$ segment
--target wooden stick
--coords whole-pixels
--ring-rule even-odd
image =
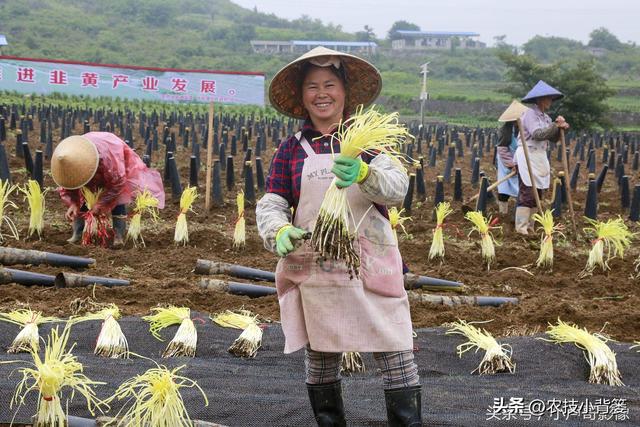
[[[562,159],[563,167],[565,175],[565,183],[567,198],[568,203],[571,216],[573,230],[574,232],[574,236],[577,236],[577,229],[575,219],[575,215],[572,201],[571,190],[570,185],[567,185],[568,169],[568,162],[566,148],[564,129],[560,129],[560,138],[562,153]]]
[[[522,146],[525,156],[525,158],[531,183],[531,186],[539,213],[542,215],[543,214],[542,205],[539,196],[534,178],[533,172],[531,166],[529,154],[528,150],[521,121],[521,118],[517,119],[518,129],[520,134],[520,138],[522,142]]]
[[[496,182],[487,187],[487,192],[489,192],[493,190],[501,184],[505,182],[517,174],[517,171],[513,171],[508,174]],[[469,199],[468,202],[475,200],[479,197],[480,193],[478,193]]]
[[[206,177],[206,184],[205,191],[206,189],[205,200],[205,211],[209,212],[211,204],[211,197],[212,175],[213,151],[213,143],[214,121],[214,102],[211,100],[209,108],[208,128],[207,143],[207,150]]]

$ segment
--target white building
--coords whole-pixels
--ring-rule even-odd
[[[458,40],[457,48],[464,49],[474,49],[485,48],[486,44],[474,39],[480,36],[478,33],[470,32],[429,31],[420,31],[398,30],[397,32],[400,38],[392,41],[392,49],[397,50],[417,50],[440,49],[451,49],[454,40]]]
[[[299,54],[307,52],[319,46],[323,46],[334,50],[348,53],[365,54],[372,54],[376,52],[377,46],[376,42],[328,41],[310,41],[302,40],[280,41],[251,40],[250,42],[254,52],[265,54],[286,54],[290,53]]]

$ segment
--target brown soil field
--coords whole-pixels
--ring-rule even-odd
[[[555,259],[553,272],[541,271],[535,267],[540,241],[539,236],[526,239],[513,232],[512,215],[499,221],[502,229],[495,234],[500,245],[496,247],[497,261],[488,272],[482,261],[477,235],[468,236],[471,227],[463,217],[460,202],[452,202],[455,213],[446,220],[445,237],[446,254],[444,263],[430,263],[427,259],[434,222],[432,214],[435,176],[444,170],[444,158],[438,158],[436,168],[425,167],[427,198],[413,200],[412,221],[404,223],[411,238],[401,238],[400,247],[404,260],[413,273],[464,282],[466,295],[511,296],[519,298],[519,304],[502,306],[498,308],[470,306],[440,306],[424,303],[412,303],[411,310],[415,327],[436,326],[459,319],[470,321],[492,321],[482,326],[498,336],[530,334],[543,331],[549,323],[559,319],[576,323],[593,331],[603,330],[614,339],[628,341],[640,339],[640,286],[635,278],[634,261],[640,253],[636,240],[623,258],[610,261],[611,270],[606,273],[599,271],[584,280],[578,277],[586,262],[591,240],[581,231],[585,224],[582,218],[587,182],[584,161],[574,199],[579,234],[572,234],[567,208],[562,221],[566,228],[566,238],[555,238]],[[15,285],[0,285],[0,310],[9,310],[25,303],[50,315],[68,316],[79,301],[93,300],[100,303],[116,303],[126,315],[142,315],[157,304],[168,303],[187,306],[194,310],[209,312],[245,307],[265,318],[279,320],[278,298],[272,296],[254,299],[204,290],[197,285],[200,276],[193,273],[198,258],[223,261],[273,271],[278,258],[264,249],[256,230],[254,206],[246,206],[247,244],[240,252],[232,249],[233,227],[236,215],[235,193],[224,190],[225,206],[204,212],[204,166],[200,172],[200,195],[188,217],[190,242],[184,247],[173,244],[173,233],[179,204],[171,201],[170,187],[166,187],[168,203],[156,225],[143,220],[143,231],[146,247],[115,249],[67,244],[72,229],[64,218],[65,208],[54,191],[48,192],[45,233],[42,240],[14,240],[6,237],[3,245],[96,258],[96,265],[87,274],[130,279],[133,286],[118,288],[87,288],[61,289]],[[599,198],[599,219],[629,215],[621,210],[618,191],[613,172],[610,170]],[[23,160],[14,156],[15,134],[10,130],[5,145],[9,155],[14,183],[25,184],[27,177]],[[19,209],[8,209],[7,215],[15,221],[23,238],[28,225],[28,207],[21,195],[13,195]],[[464,200],[468,200],[477,190],[470,185],[469,149],[465,148],[465,157],[456,159],[456,167],[462,168]],[[177,157],[183,184],[188,183],[190,148],[183,148],[179,137]],[[39,123],[37,119],[29,136],[32,153],[39,147]],[[495,168],[491,165],[492,155],[485,153],[481,168],[495,181]],[[48,274],[60,272],[60,268],[41,266],[25,267],[13,266]],[[242,153],[240,149],[236,157],[236,190],[240,190]],[[265,173],[275,149],[270,141],[268,151],[261,153],[265,163]],[[153,165],[162,167],[164,148],[160,142],[161,150],[154,152]],[[142,155],[144,144],[134,125],[134,134],[137,151]],[[53,187],[47,160],[45,164],[45,186]],[[445,185],[446,200],[451,200],[453,193],[453,183]],[[554,175],[560,169],[554,151],[551,156]],[[602,155],[598,149],[596,171],[600,171]],[[490,214],[497,216],[497,204],[489,207]],[[54,141],[59,141],[59,128],[54,133]],[[206,151],[202,148],[201,159],[205,163]],[[74,133],[82,133],[82,126],[77,126]],[[543,202],[550,206],[548,193]],[[635,232],[638,225],[628,223]],[[178,134],[177,124],[172,130]],[[632,185],[638,181],[634,175]]]

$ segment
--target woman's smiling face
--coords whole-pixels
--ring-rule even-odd
[[[302,84],[302,98],[303,104],[310,117],[315,127],[318,128],[338,123],[343,117],[346,93],[344,85],[340,78],[327,67],[317,67],[313,66],[308,72]]]

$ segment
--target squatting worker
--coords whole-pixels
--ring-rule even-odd
[[[68,207],[66,218],[73,222],[73,235],[67,242],[74,243],[80,242],[84,224],[83,212],[88,210],[82,195],[81,188],[85,186],[93,192],[102,191],[96,204],[92,209],[93,213],[98,215],[111,213],[114,232],[113,246],[122,246],[126,227],[126,205],[134,200],[138,192],[148,189],[158,200],[160,210],[164,207],[165,196],[162,179],[158,171],[147,168],[138,155],[123,141],[114,134],[106,132],[90,132],[83,135],[70,136],[59,143],[53,153],[51,163],[51,171],[54,182],[60,187],[58,191],[63,201]]]
[[[519,118],[527,108],[517,101],[513,101],[511,105],[504,111],[498,120],[504,124],[499,131],[499,139],[496,158],[497,168],[497,180],[500,181],[513,172],[517,170],[514,155],[518,145],[517,136],[517,127],[515,119]],[[519,189],[518,175],[517,174],[498,185],[498,201],[499,213],[502,215],[507,215],[509,211],[509,199],[514,197],[517,201]]]
[[[315,419],[320,426],[346,426],[339,370],[342,352],[372,352],[382,373],[388,419],[391,426],[421,426],[421,388],[413,352],[412,329],[407,296],[403,286],[402,263],[384,205],[401,203],[409,186],[406,172],[386,155],[353,159],[331,154],[332,149],[339,154],[340,144],[326,135],[335,133],[337,123],[353,112],[358,104],[369,105],[381,91],[381,76],[374,66],[357,57],[318,46],[277,72],[269,88],[270,104],[287,116],[305,120],[301,130],[281,143],[273,159],[267,180],[267,192],[257,205],[256,214],[259,232],[267,248],[281,257],[276,270],[276,281],[285,341],[284,353],[290,353],[305,348],[306,384]],[[353,245],[361,258],[360,276],[351,280],[344,262],[322,261],[302,236],[313,230],[324,195],[335,175],[338,187],[347,188],[349,203],[356,222],[363,218]]]
[[[515,153],[519,177],[519,193],[515,219],[515,226],[517,233],[526,234],[533,230],[533,215],[536,211],[536,203],[522,145],[524,140],[527,145],[535,184],[541,199],[544,190],[549,188],[550,182],[550,166],[547,156],[547,148],[550,141],[558,141],[560,134],[560,129],[568,129],[569,125],[562,116],[558,116],[554,123],[546,113],[554,101],[565,97],[562,93],[541,80],[531,90],[522,100],[522,102],[533,104],[521,117],[522,126],[524,135],[519,136],[518,147]]]

